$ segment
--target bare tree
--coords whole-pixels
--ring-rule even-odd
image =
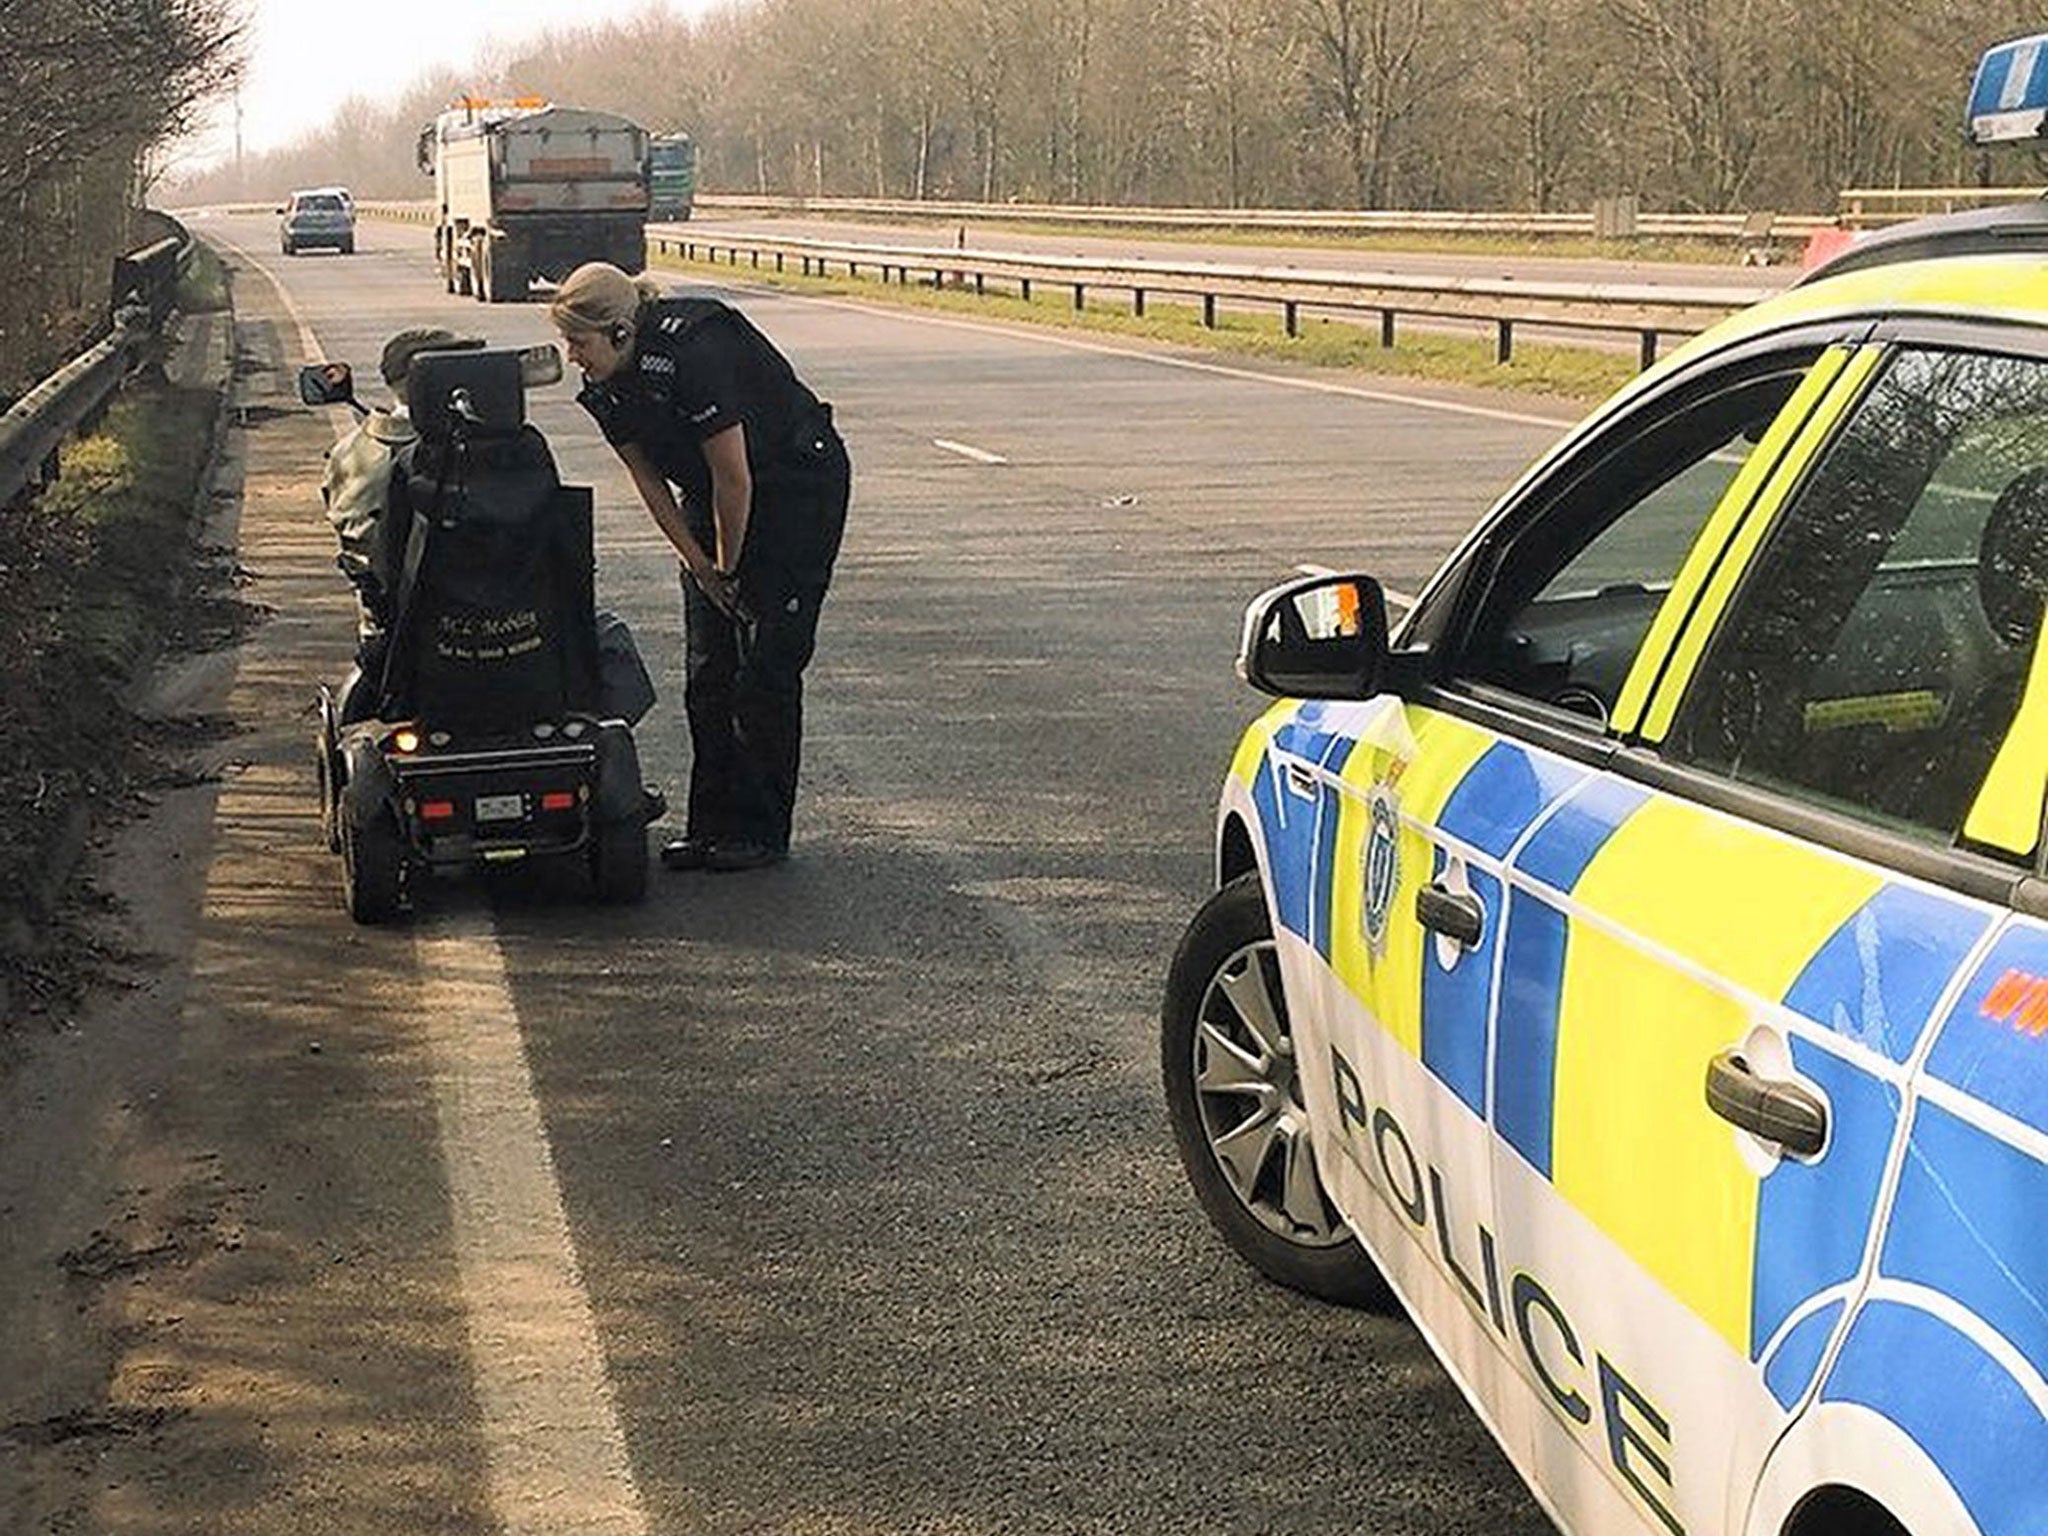
[[[1225,206],[1243,207],[1252,175],[1248,160],[1252,120],[1260,102],[1269,99],[1285,56],[1279,50],[1278,23],[1271,0],[1195,0],[1191,16],[1192,72],[1197,120],[1211,120],[1220,139]]]
[[[1300,22],[1311,45],[1315,95],[1340,131],[1359,207],[1383,207],[1392,184],[1396,133],[1418,108],[1437,67],[1429,51],[1434,40],[1429,0],[1300,0]]]
[[[267,192],[340,178],[385,195],[417,192],[411,139],[455,85],[496,94],[522,88],[694,134],[707,189],[1139,202],[1569,207],[1607,191],[1634,190],[1659,207],[1826,209],[1845,181],[1959,178],[1973,169],[1955,131],[1970,67],[1986,39],[2035,27],[2034,0],[731,0],[692,20],[653,5],[622,22],[574,27],[421,81],[397,104],[351,103],[336,122],[252,163],[252,184]],[[241,0],[0,0],[0,241],[25,219],[70,220],[75,202],[33,191],[43,169],[74,164],[141,100],[145,124],[213,78],[176,49],[137,46],[135,29],[153,17],[210,14]],[[2000,160],[2000,175],[2048,175],[2017,153]],[[141,60],[150,88],[139,95],[116,83]],[[191,184],[196,195],[235,195],[219,174]],[[114,59],[121,68],[80,71],[79,59]]]
[[[131,244],[136,224],[132,198],[149,152],[189,128],[203,103],[233,87],[241,66],[244,18],[229,0],[0,0],[0,264],[11,276],[0,302],[0,393],[12,390],[70,346],[104,309],[106,276],[114,256]]]
[[[1774,88],[1782,55],[1777,41],[1801,24],[1781,0],[1606,0],[1611,13],[1642,60],[1642,72],[1665,115],[1672,201],[1717,210],[1739,208],[1756,175],[1760,145],[1787,117],[1784,97]]]

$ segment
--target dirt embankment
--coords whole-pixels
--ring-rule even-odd
[[[0,515],[0,915],[0,1032],[67,1002],[109,954],[109,938],[84,920],[102,900],[77,877],[80,850],[105,827],[146,807],[153,791],[179,781],[181,751],[225,727],[208,719],[152,717],[134,703],[138,681],[164,655],[229,644],[260,613],[238,594],[232,552],[204,543],[206,469],[218,445],[228,369],[226,291],[203,272],[187,289],[190,304],[219,306],[184,315],[123,389],[96,433],[65,447],[61,477],[37,498]]]

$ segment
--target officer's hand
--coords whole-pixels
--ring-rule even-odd
[[[691,579],[710,602],[728,617],[737,618],[743,613],[743,606],[735,577],[708,564],[692,569],[687,567]]]

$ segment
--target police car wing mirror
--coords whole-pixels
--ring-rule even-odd
[[[1355,574],[1326,574],[1293,581],[1260,594],[1247,608],[1237,664],[1238,675],[1254,688],[1281,697],[1366,700],[1382,691],[1389,653],[1386,605],[1383,590],[1373,578]]]
[[[346,404],[360,411],[364,409],[356,400],[353,391],[352,369],[347,362],[322,362],[303,365],[298,374],[299,395],[303,402],[310,406]]]
[[[522,349],[518,355],[522,384],[528,388],[541,387],[559,382],[565,374],[560,350],[551,343],[542,343]]]

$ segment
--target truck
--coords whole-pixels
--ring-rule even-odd
[[[687,133],[654,135],[649,141],[648,170],[650,203],[648,219],[652,222],[683,221],[691,218],[696,180],[696,147]]]
[[[645,265],[645,226],[649,207],[648,133],[636,123],[616,114],[526,98],[504,102],[465,97],[422,129],[418,142],[418,166],[435,181],[436,257],[447,291],[494,303],[524,300],[534,278],[558,281],[583,262],[601,259],[634,273]]]

